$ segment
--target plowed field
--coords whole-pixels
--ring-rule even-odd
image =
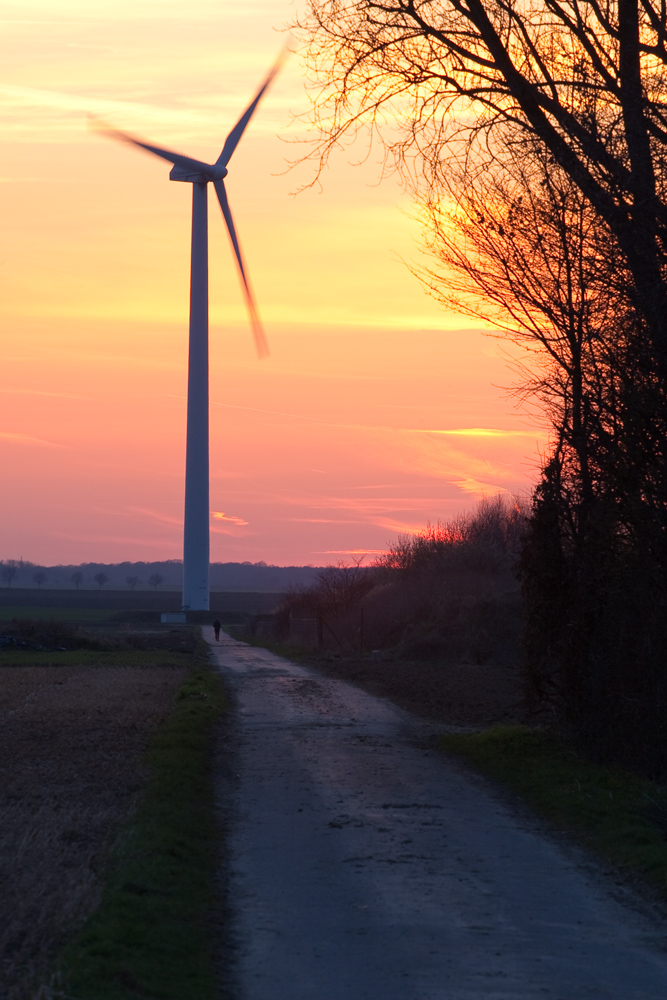
[[[144,782],[143,758],[149,733],[168,712],[176,689],[186,676],[185,668],[161,666],[86,666],[84,650],[78,666],[0,666],[0,897],[4,903],[0,932],[0,995],[7,1000],[30,1000],[51,995],[44,987],[53,958],[95,905],[100,891],[100,869],[111,841],[131,811]]]

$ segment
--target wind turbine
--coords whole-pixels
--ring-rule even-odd
[[[93,117],[92,126],[107,136],[139,147],[173,164],[169,180],[191,183],[193,187],[187,414],[184,530],[184,557],[182,606],[184,610],[209,610],[210,597],[209,578],[209,406],[208,395],[208,271],[207,188],[212,183],[216,193],[231,242],[251,320],[258,356],[262,358],[268,354],[268,347],[249,283],[224,184],[228,164],[257,106],[284,61],[281,54],[251,102],[225,140],[221,153],[214,164],[209,164],[145,142],[135,137],[109,127]]]

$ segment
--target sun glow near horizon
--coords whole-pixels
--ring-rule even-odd
[[[0,270],[3,291],[0,453],[12,479],[0,531],[0,558],[22,557],[40,562],[173,558],[181,555],[190,220],[190,186],[168,183],[168,165],[87,132],[84,112],[102,113],[119,127],[210,161],[283,42],[277,27],[294,16],[293,4],[276,0],[239,6],[228,2],[128,3],[25,0],[19,18],[0,17],[2,144]],[[379,184],[376,160],[354,167],[343,153],[325,173],[322,187],[291,196],[313,167],[285,172],[296,150],[278,136],[297,138],[289,113],[306,110],[302,73],[296,54],[270,89],[232,161],[227,189],[272,354],[258,365],[219,208],[209,206],[211,330],[211,558],[216,561],[317,562],[322,556],[384,551],[396,532],[414,531],[470,507],[480,495],[529,490],[547,434],[514,409],[501,388],[512,380],[497,344],[468,319],[443,311],[426,294],[403,261],[417,261],[419,230],[395,181]]]

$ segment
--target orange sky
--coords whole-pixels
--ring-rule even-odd
[[[46,563],[181,557],[190,207],[190,185],[168,183],[168,164],[86,131],[87,110],[148,139],[211,161],[283,43],[278,29],[291,18],[299,2],[208,0],[25,0],[0,4],[0,201],[3,224],[0,230],[0,458],[3,480],[0,556]],[[220,211],[210,207],[212,559],[321,564],[357,552],[381,551],[394,536],[469,507],[484,492],[528,490],[547,440],[542,429],[517,412],[500,387],[512,383],[499,344],[428,298],[403,261],[419,259],[419,231],[408,200],[391,180],[377,186],[377,160],[355,167],[353,152],[341,153],[324,176],[323,187],[291,195],[313,167],[285,174],[285,161],[301,151],[280,139],[300,136],[290,114],[306,109],[302,68],[294,55],[257,112],[231,163],[227,188],[272,351],[269,359],[257,363]]]

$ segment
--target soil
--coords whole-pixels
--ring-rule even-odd
[[[414,662],[391,659],[329,659],[313,656],[306,660],[308,665],[327,676],[351,682],[369,693],[387,698],[401,707],[423,718],[449,725],[473,729],[479,729],[498,724],[512,724],[526,721],[527,714],[523,699],[522,672],[518,666],[491,664],[445,664],[438,662]]]
[[[146,778],[143,760],[149,734],[170,709],[176,689],[187,674],[184,669],[170,667],[0,666],[0,809],[3,819],[0,829],[0,896],[3,902],[3,920],[0,932],[0,995],[6,1000],[44,1000],[53,995],[46,985],[49,969],[62,944],[70,939],[96,904],[101,886],[100,875],[111,843],[130,814]]]

